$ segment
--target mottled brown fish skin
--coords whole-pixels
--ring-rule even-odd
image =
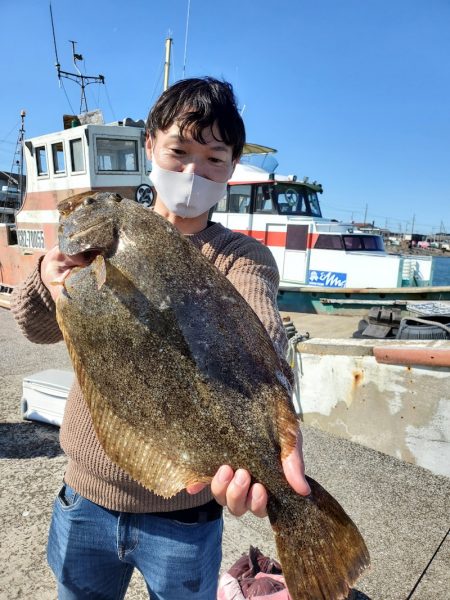
[[[268,511],[289,591],[293,600],[334,600],[346,598],[350,587],[369,562],[368,552],[358,530],[336,501],[316,481],[308,479],[313,491],[307,499],[298,495],[289,487],[282,470],[280,456],[289,454],[295,445],[297,419],[285,383],[282,365],[260,320],[234,287],[199,251],[162,217],[114,194],[100,193],[90,196],[83,195],[70,199],[61,207],[60,250],[70,255],[87,250],[99,255],[89,267],[74,270],[66,280],[66,290],[57,302],[57,316],[100,441],[109,457],[145,487],[167,498],[196,481],[209,482],[221,464],[249,470],[254,480],[262,482],[269,492]]]

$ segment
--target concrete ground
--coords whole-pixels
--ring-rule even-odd
[[[291,312],[281,312],[282,318],[290,318],[298,333],[304,334],[308,333],[311,338],[350,338],[354,332],[358,330],[358,324],[361,318],[357,316],[347,316],[325,315]]]
[[[308,474],[316,479],[336,497],[359,527],[371,552],[372,568],[358,581],[354,598],[378,600],[442,600],[448,597],[450,586],[450,541],[447,535],[449,524],[450,480],[348,441],[304,427],[304,451]],[[54,582],[45,560],[45,546],[52,501],[62,479],[66,461],[58,445],[58,431],[55,427],[21,420],[19,409],[23,377],[48,368],[70,369],[70,365],[66,350],[62,344],[40,347],[27,342],[16,329],[12,316],[8,311],[0,309],[0,476],[0,552],[3,557],[0,567],[0,600],[28,599],[51,600],[56,598]],[[275,551],[271,531],[267,521],[248,516],[238,519],[226,514],[225,520],[223,569],[228,569],[251,544],[274,557]],[[314,337],[328,337],[330,331],[352,332],[356,329],[355,318],[321,317],[314,315],[302,315],[297,322],[299,331],[309,330]],[[142,579],[137,573],[126,596],[127,600],[140,600],[147,597]],[[340,325],[335,319],[346,319]]]

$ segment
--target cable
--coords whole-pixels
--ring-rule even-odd
[[[8,138],[15,129],[16,131],[20,123],[20,121],[17,121],[15,124],[8,133],[8,134],[3,137],[5,138],[0,139],[0,142],[6,142]],[[7,142],[10,143],[15,143],[13,142]]]
[[[187,54],[188,32],[189,27],[190,5],[190,0],[188,0],[188,6],[186,23],[185,38],[184,55],[183,64],[182,77],[184,80],[185,76],[186,66]]]
[[[66,97],[68,103],[71,110],[71,114],[75,114],[75,112],[70,102],[67,92],[65,88],[64,83],[62,79],[60,79],[60,83]]]
[[[114,109],[113,109],[109,95],[108,89],[106,85],[106,83],[104,83],[105,91],[109,107],[113,116],[113,118],[116,122],[118,120],[115,113]]]
[[[424,570],[418,579],[416,583],[410,593],[407,597],[406,600],[410,600],[417,588],[429,567],[436,556],[447,537],[450,531],[450,529],[449,529],[444,536],[444,537],[437,548]]]

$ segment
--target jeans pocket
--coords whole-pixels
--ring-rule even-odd
[[[60,508],[66,511],[75,509],[82,501],[82,496],[76,492],[73,488],[64,483],[61,488],[57,496],[57,503]]]

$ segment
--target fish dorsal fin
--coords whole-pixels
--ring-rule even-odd
[[[100,443],[108,457],[135,480],[147,489],[164,498],[170,498],[188,486],[197,483],[209,483],[212,478],[202,478],[192,471],[163,453],[160,448],[153,445],[151,439],[146,439],[138,433],[122,418],[115,414],[111,407],[87,374],[80,360],[60,319],[58,319],[78,381],[91,415],[95,431]]]

